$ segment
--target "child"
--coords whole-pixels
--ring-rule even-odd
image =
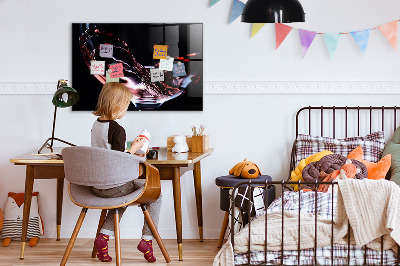
[[[133,96],[129,89],[120,83],[113,82],[104,84],[99,96],[97,107],[93,114],[100,117],[93,123],[91,134],[91,142],[92,146],[121,151],[125,153],[125,146],[126,136],[124,128],[118,124],[115,120],[124,117]],[[108,243],[109,237],[114,235],[114,225],[113,216],[116,210],[109,210],[99,235],[94,242],[95,247],[97,250],[97,256],[99,260],[108,262],[113,260],[108,254]],[[136,190],[140,189],[145,184],[138,182],[134,182],[137,177],[133,176],[130,182],[114,187],[93,187],[93,194],[102,198],[120,197],[131,193]],[[137,247],[139,251],[144,252],[144,258],[150,262],[155,262],[156,258],[153,255],[152,242],[152,233],[146,221],[145,220],[142,232],[142,239]],[[159,216],[162,198],[161,195],[156,201],[147,205],[149,211],[156,226],[158,226]],[[133,142],[128,152],[136,156],[144,157],[146,155],[139,155],[135,154],[145,143],[147,139],[141,138],[136,138]],[[121,218],[127,207],[117,209]]]

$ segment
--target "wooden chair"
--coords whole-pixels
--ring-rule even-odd
[[[122,152],[92,147],[82,147],[77,146],[64,148],[62,152],[64,164],[65,179],[69,181],[69,196],[73,203],[81,207],[83,207],[63,257],[60,265],[65,265],[67,261],[88,209],[102,209],[96,236],[97,237],[102,226],[105,220],[106,214],[108,209],[117,209],[114,218],[116,265],[121,265],[120,233],[118,208],[131,205],[139,205],[142,209],[146,220],[158,244],[167,263],[171,261],[166,249],[145,204],[151,203],[158,199],[161,192],[161,187],[159,173],[157,169],[136,156]],[[91,190],[91,186],[114,185],[127,182],[135,175],[145,177],[145,180],[137,180],[144,182],[144,187],[126,196],[115,198],[103,198],[95,196]],[[96,257],[96,251],[93,247],[92,257]],[[140,167],[137,166],[140,160]]]

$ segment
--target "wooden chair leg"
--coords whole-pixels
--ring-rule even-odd
[[[114,225],[115,243],[116,261],[116,265],[119,266],[121,265],[121,254],[120,239],[120,235],[119,218],[119,214],[118,209],[115,209],[114,220]]]
[[[97,238],[103,225],[105,221],[105,218],[107,213],[107,209],[103,209],[100,216],[98,227],[96,235],[96,236],[95,240]],[[94,245],[93,244],[92,257],[92,258],[96,258],[97,252],[97,251]]]
[[[217,248],[221,248],[223,240],[224,240],[224,238],[228,224],[229,220],[229,211],[226,211],[225,214],[223,222],[221,229],[219,240],[217,246]]]
[[[63,266],[65,265],[71,252],[73,246],[78,234],[84,219],[87,212],[87,208],[82,208],[82,210],[77,222],[74,230],[71,237],[65,252],[61,262],[60,265]]]
[[[156,227],[152,219],[150,214],[145,205],[140,205],[144,214],[145,219],[149,226],[151,230],[153,235],[155,238],[164,257],[167,263],[170,263],[171,261],[171,260],[167,251],[164,245]]]

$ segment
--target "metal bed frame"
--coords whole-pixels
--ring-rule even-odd
[[[327,114],[326,110],[330,110],[332,120],[333,138],[336,138],[336,123],[338,119],[336,119],[337,112],[344,112],[344,121],[341,121],[345,131],[345,137],[348,137],[349,113],[356,112],[357,120],[357,125],[351,124],[357,127],[357,136],[360,136],[360,113],[369,112],[369,132],[372,133],[373,119],[373,114],[380,111],[381,113],[381,130],[385,131],[385,114],[388,111],[393,112],[393,132],[396,128],[397,112],[400,108],[396,107],[371,107],[373,106],[365,107],[338,107],[334,106],[330,107],[310,107],[302,107],[296,114],[296,139],[299,134],[299,122],[301,119],[300,115],[304,111],[308,111],[308,134],[311,135],[312,127],[312,115],[311,114],[313,110],[319,111],[320,119],[320,136],[324,136],[324,117]],[[251,180],[243,182],[235,186],[232,192],[233,196],[239,187],[248,186],[263,188],[265,192],[266,198],[268,198],[268,187],[272,185],[281,186],[282,190],[282,195],[287,190],[291,190],[289,185],[294,184],[299,185],[304,184],[311,185],[315,185],[315,192],[317,191],[319,185],[329,184],[332,185],[332,190],[337,185],[337,181],[327,182],[321,182],[317,181],[313,182],[295,181],[253,181]],[[264,261],[258,265],[272,265],[267,263],[267,234],[268,230],[267,207],[267,201],[265,201],[265,238]],[[232,196],[231,207],[231,230],[230,234],[232,247],[234,248],[234,219],[235,215],[234,200]],[[283,254],[284,248],[284,219],[282,215],[282,224],[280,258],[280,265],[284,265],[283,262],[284,258]],[[317,244],[317,215],[315,215],[315,231],[313,264],[307,265],[318,265],[316,252]],[[251,239],[251,218],[248,222],[249,230],[249,241],[247,247],[247,265],[251,265],[251,251],[250,247]],[[332,222],[331,255],[332,266],[334,261],[333,238],[333,230],[334,218],[333,214],[334,208],[333,204],[334,193],[332,193]],[[291,155],[289,177],[291,171],[296,168],[295,161],[296,156],[295,151],[296,141],[295,140]],[[347,238],[347,265],[350,265],[350,226],[349,224]],[[300,245],[301,239],[299,230],[298,236],[297,265],[305,265],[300,263],[300,256],[301,252]],[[381,238],[381,250],[380,265],[384,265],[383,256],[383,235]],[[400,246],[397,245],[398,251],[395,265],[400,265]],[[366,246],[363,246],[364,252],[364,261],[363,265],[367,265],[367,261]],[[317,194],[315,193],[315,213],[317,213],[317,203],[318,201]],[[298,212],[299,216],[298,225],[300,228],[300,203]],[[284,197],[282,197],[282,212],[284,212]],[[299,189],[299,202],[301,202],[301,193]],[[250,198],[252,198],[252,191],[250,188]]]

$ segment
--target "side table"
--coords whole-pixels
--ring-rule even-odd
[[[230,190],[234,188],[238,183],[249,181],[250,179],[240,178],[233,175],[228,175],[226,176],[221,176],[216,178],[215,181],[216,185],[220,187],[220,209],[225,212],[224,220],[223,221],[219,239],[217,246],[219,248],[221,247],[223,242],[226,231],[228,225],[230,212]],[[273,202],[275,198],[275,186],[271,185],[271,186],[267,188],[268,192],[268,197],[266,206]],[[254,179],[251,179],[252,181],[272,181],[271,177],[267,175],[262,175]]]

